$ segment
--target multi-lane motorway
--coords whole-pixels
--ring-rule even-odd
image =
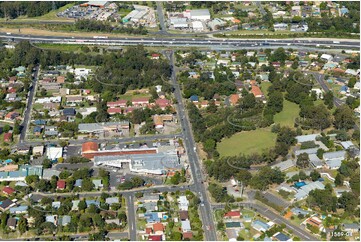
[[[108,45],[112,46],[113,45],[136,45],[141,44],[147,46],[178,46],[187,47],[185,46],[194,47],[220,47],[245,48],[243,47],[252,48],[261,48],[259,47],[268,48],[284,47],[311,48],[320,48],[320,50],[329,48],[336,49],[359,49],[360,41],[358,40],[341,40],[337,41],[321,39],[227,39],[205,38],[190,38],[186,37],[180,38],[179,37],[173,38],[159,38],[143,37],[145,38],[133,37],[129,38],[125,37],[121,38],[111,37],[96,38],[92,37],[69,37],[49,36],[25,35],[8,33],[0,33],[0,39],[15,41],[28,40],[34,43],[47,43],[70,44]]]

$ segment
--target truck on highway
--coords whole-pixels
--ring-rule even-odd
[[[340,44],[340,41],[333,41],[334,44]]]

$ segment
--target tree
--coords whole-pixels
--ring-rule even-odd
[[[242,182],[244,186],[247,186],[252,178],[252,174],[247,170],[243,170],[243,169],[241,170],[235,175],[236,179]]]
[[[301,153],[297,158],[296,165],[301,168],[305,168],[309,166],[310,159],[309,158],[308,154],[306,153]]]
[[[302,169],[301,172],[300,170],[298,175],[300,180],[306,180],[308,176],[306,174]]]
[[[86,179],[83,179],[82,184],[82,190],[85,191],[92,191],[94,189],[94,185],[92,181],[88,178],[84,178]]]
[[[334,98],[333,93],[332,91],[329,91],[325,93],[324,96],[324,102],[328,109],[332,109],[334,104],[333,101]]]
[[[338,173],[337,174],[335,178],[335,181],[334,182],[336,186],[343,186],[344,178],[344,176],[342,174]]]
[[[358,197],[354,194],[350,192],[343,192],[341,196],[338,200],[339,206],[344,209],[345,209],[346,212],[353,212],[357,207],[359,203],[359,201]]]
[[[30,175],[25,178],[26,183],[30,185],[31,184],[39,182],[39,176],[37,175]]]
[[[338,107],[335,112],[334,115],[334,124],[337,129],[344,129],[348,130],[352,128],[355,125],[354,114],[353,110],[351,109],[346,105],[341,105],[343,106]]]
[[[81,200],[80,202],[79,200],[78,208],[80,211],[84,211],[87,207],[87,205],[85,201],[86,200]]]
[[[241,105],[240,105],[242,109],[247,109],[254,108],[256,104],[256,100],[254,95],[251,93],[246,93],[248,94],[244,96],[241,100]]]
[[[351,77],[348,82],[348,86],[349,88],[353,88],[357,81],[358,80],[354,77]]]
[[[26,219],[23,217],[21,217],[19,221],[18,228],[21,234],[25,233],[28,229],[28,226],[27,219]]]
[[[321,177],[320,173],[316,170],[314,170],[310,173],[310,177],[312,181],[316,181],[317,180]]]
[[[6,133],[10,131],[11,129],[10,125],[7,124],[3,126],[3,132]]]

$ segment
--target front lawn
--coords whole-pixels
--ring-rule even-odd
[[[233,137],[223,139],[220,143],[217,144],[217,149],[221,156],[233,156],[243,154],[249,155],[255,153],[260,153],[264,150],[267,150],[275,145],[276,138],[276,134],[271,132],[269,129],[258,129],[256,130],[239,132],[232,136]]]
[[[295,119],[299,116],[299,113],[300,109],[298,105],[287,100],[284,100],[283,105],[283,110],[279,113],[277,113],[274,117],[274,121],[276,124],[280,124],[281,126],[285,126],[294,127],[294,123]]]

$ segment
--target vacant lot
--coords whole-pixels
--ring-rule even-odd
[[[274,116],[274,121],[276,124],[280,124],[281,126],[285,126],[294,127],[294,120],[299,116],[299,112],[300,110],[298,105],[294,103],[284,100],[283,105],[283,110],[279,113]]]
[[[229,138],[224,139],[217,145],[217,149],[221,156],[232,156],[240,154],[245,154],[247,155],[255,153],[261,153],[263,150],[268,149],[274,146],[276,138],[276,134],[272,133],[269,129],[256,129],[258,130],[240,132],[236,134]]]

